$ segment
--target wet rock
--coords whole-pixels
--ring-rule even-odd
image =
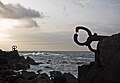
[[[45,64],[42,62],[37,62],[37,64]]]
[[[38,83],[36,79],[30,80],[28,80],[20,78],[17,80],[17,83]]]
[[[46,67],[44,68],[51,69],[53,68],[49,66],[45,66]]]
[[[39,74],[37,77],[36,74],[28,72],[23,73],[25,74],[21,74],[24,75],[25,78],[19,78],[17,81],[17,83],[50,83],[50,80],[47,74]],[[30,76],[29,77],[29,75],[30,75]],[[34,76],[34,77],[33,78],[33,76]],[[27,77],[27,78],[26,79],[26,77]],[[33,79],[30,79],[31,78]]]
[[[50,79],[48,75],[44,73],[45,74],[40,74],[37,78],[37,83],[50,83]]]
[[[61,76],[57,76],[53,79],[53,83],[68,83],[66,77],[63,75],[59,75]]]
[[[84,62],[76,62],[76,64],[84,64]]]
[[[42,71],[42,69],[40,69],[36,71],[38,72],[36,73],[39,73],[39,75]]]
[[[28,57],[27,57],[26,61],[28,61],[26,62],[32,65],[39,65],[41,63],[36,63],[32,58]]]
[[[26,59],[28,63],[33,65],[37,63],[32,59],[33,58],[27,57],[27,59]]]
[[[50,64],[52,63],[52,60],[49,60],[45,63]]]
[[[14,65],[14,69],[17,70],[26,69],[30,68],[30,65],[27,63],[17,62],[19,63],[15,63]]]
[[[6,56],[10,59],[20,59],[20,58],[19,54],[17,50],[13,51],[8,52],[8,56]]]
[[[0,65],[2,66],[3,65],[7,65],[9,62],[10,61],[6,58],[0,57]]]
[[[24,79],[29,80],[35,79],[37,76],[35,73],[36,72],[32,72],[22,71],[22,74],[21,74]]]
[[[63,77],[64,75],[67,80],[67,83],[78,83],[78,82],[77,78],[70,73],[65,73],[64,72]]]
[[[49,74],[50,72],[50,77],[62,76],[61,75],[63,74],[59,71],[50,71]]]

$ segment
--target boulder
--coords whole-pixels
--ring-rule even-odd
[[[65,73],[64,72],[63,77],[64,75],[67,80],[67,83],[78,83],[78,82],[77,78],[70,73]]]
[[[97,46],[97,50],[95,54],[95,64],[90,67],[86,67],[84,70],[86,71],[80,70],[78,71],[81,72],[82,72],[79,79],[79,83],[120,83],[120,34],[115,34],[100,41]],[[83,73],[84,71],[84,75]]]
[[[38,75],[37,79],[36,77],[37,83],[51,83],[50,80],[49,76],[47,74],[43,73],[43,74]]]
[[[0,57],[0,65],[2,66],[3,65],[7,65],[9,62],[10,61],[6,58]]]
[[[26,62],[32,65],[36,64],[36,63],[32,58],[28,57],[27,57],[26,61],[28,61]]]
[[[22,74],[21,74],[24,79],[31,80],[36,78],[38,76],[34,73],[36,72],[32,72],[22,71]]]
[[[39,75],[42,71],[42,69],[38,69],[40,70],[37,70],[37,72]]]
[[[66,77],[64,75],[60,75],[55,77],[54,76],[53,83],[68,83]]]
[[[17,62],[19,63],[14,63],[13,66],[14,64],[14,69],[17,70],[26,69],[30,68],[30,65],[27,63]]]
[[[50,77],[62,76],[61,75],[63,74],[59,71],[50,71],[49,74],[50,72]]]

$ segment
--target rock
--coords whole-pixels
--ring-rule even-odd
[[[49,60],[45,63],[49,64],[52,64],[52,60]]]
[[[10,60],[11,59],[20,59],[20,58],[19,54],[17,50],[13,51],[10,51],[8,56]]]
[[[15,63],[14,65],[14,69],[17,70],[26,69],[30,68],[30,65],[27,63],[17,62],[19,63]]]
[[[42,62],[41,62],[37,62],[37,64],[46,64]]]
[[[32,72],[22,71],[22,74],[20,75],[22,75],[24,79],[28,80],[32,80],[36,78],[38,76],[34,73],[36,72]]]
[[[28,57],[26,58],[28,59],[26,59],[29,64],[35,64],[35,62],[32,58]]]
[[[28,57],[27,58],[26,60],[28,61],[26,62],[32,65],[39,65],[39,63],[36,63],[32,58]]]
[[[109,65],[108,64],[110,60],[111,62],[112,57],[116,56],[117,53],[120,52],[120,34],[115,34],[117,35],[114,35],[103,40],[104,41],[99,42],[99,47],[97,48],[101,48],[99,50],[99,54],[102,67],[103,66]],[[118,56],[118,58],[119,58],[119,57]]]
[[[51,69],[53,68],[49,66],[45,66],[46,67],[44,68]]]
[[[1,66],[6,65],[10,62],[9,61],[7,58],[0,57],[0,64]]]
[[[67,83],[78,83],[78,82],[77,78],[70,73],[65,73],[64,72],[63,77],[64,75],[67,80]]]
[[[38,83],[36,79],[30,80],[28,80],[20,78],[17,80],[17,83]]]
[[[36,73],[39,73],[39,75],[42,71],[42,69],[40,69],[36,71],[38,72]]]
[[[78,66],[78,83],[82,83],[81,82],[84,78],[84,77],[88,72],[95,64],[95,62],[91,62],[89,63],[91,64],[87,65]]]
[[[53,83],[68,83],[66,77],[64,75],[60,75],[55,77],[54,76]]]
[[[48,75],[44,73],[45,74],[41,74],[35,79],[37,79],[37,83],[50,83],[50,80]]]
[[[50,77],[62,76],[61,75],[63,74],[59,71],[50,71],[49,74],[50,72]]]
[[[84,62],[76,62],[76,64],[84,64]]]
[[[36,75],[34,72],[23,72],[22,76],[23,74],[23,78],[19,78],[17,81],[17,83],[50,83],[50,80],[47,74],[41,74],[37,76]],[[33,79],[30,79],[31,78]]]
[[[90,64],[93,65],[89,67],[89,66],[85,68],[86,67],[82,67],[84,68],[78,71],[81,72],[81,75],[79,75],[80,79],[79,77],[79,83],[119,83],[120,81],[120,34],[115,34],[100,41],[97,46],[97,52],[95,54],[95,64]],[[85,71],[82,70],[84,69]]]

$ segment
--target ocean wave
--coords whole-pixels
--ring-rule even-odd
[[[35,65],[36,66],[31,65],[31,68],[27,70],[30,71],[35,71],[35,72],[39,70],[42,70],[41,74],[43,72],[49,73],[49,71],[56,71],[69,72],[76,76],[77,76],[77,72],[78,66],[80,66],[84,64],[88,64],[92,61],[94,61],[94,57],[92,53],[86,52],[53,52],[55,51],[51,52],[43,52],[37,51],[39,52],[27,52],[19,53],[22,55],[26,57],[28,56],[32,58],[37,62],[41,62],[43,64]]]

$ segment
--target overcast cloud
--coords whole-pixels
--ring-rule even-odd
[[[28,9],[19,4],[5,4],[0,1],[0,18],[7,19],[12,19],[19,20],[21,24],[21,25],[15,27],[22,27],[27,28],[34,27],[38,27],[38,25],[36,21],[32,19],[36,18],[40,18],[43,17],[43,13],[42,12],[40,13],[37,11],[33,9],[28,8],[30,9]]]

